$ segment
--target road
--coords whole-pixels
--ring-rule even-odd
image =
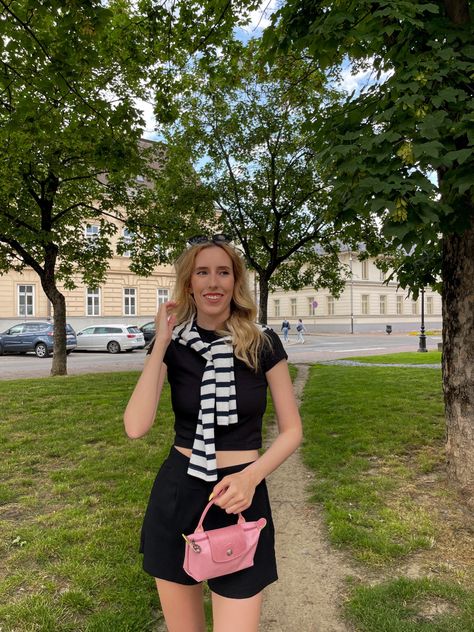
[[[285,346],[290,362],[309,363],[324,360],[333,360],[358,355],[369,355],[391,353],[405,351],[416,351],[418,347],[418,337],[404,334],[389,335],[383,334],[344,334],[338,335],[310,334],[305,336],[305,344],[295,343],[295,336],[290,336],[290,341]],[[144,366],[145,350],[127,353],[113,355],[106,352],[101,353],[91,352],[74,352],[68,356],[68,375],[88,373],[139,370]],[[52,358],[41,359],[32,354],[24,356],[0,356],[0,379],[14,379],[32,377],[46,377],[50,375]],[[427,350],[436,350],[441,338],[437,336],[429,336],[427,340]]]
[[[374,355],[410,351],[417,351],[419,343],[419,337],[406,334],[388,334],[373,334],[305,335],[305,344],[296,344],[294,335],[285,346],[291,362],[301,362],[305,363],[326,360],[334,360],[354,356]],[[441,336],[428,336],[426,341],[427,350],[437,350],[437,345],[441,340]]]

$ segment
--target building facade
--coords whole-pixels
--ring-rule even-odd
[[[407,296],[407,291],[397,288],[397,281],[391,281],[386,285],[384,274],[376,267],[374,259],[359,261],[355,252],[341,251],[339,260],[347,266],[348,274],[344,290],[337,300],[328,290],[321,289],[305,288],[297,292],[285,291],[276,291],[270,294],[268,305],[268,323],[278,330],[283,318],[288,318],[291,324],[301,317],[308,330],[323,333],[346,333],[383,332],[389,324],[394,332],[405,332],[420,329],[422,302],[421,295],[416,302]],[[425,328],[439,330],[442,326],[441,296],[430,288],[425,288],[423,304]]]
[[[75,279],[77,287],[73,290],[68,290],[59,284],[57,285],[66,298],[67,321],[76,331],[97,322],[120,323],[141,325],[155,317],[158,305],[170,298],[174,284],[175,275],[173,266],[157,266],[151,275],[145,278],[132,273],[129,268],[130,259],[126,252],[124,256],[116,255],[112,257],[106,281],[100,286],[95,288],[84,286],[79,277]],[[26,268],[22,273],[10,272],[0,277],[0,330],[4,330],[14,324],[26,320],[44,320],[53,318],[51,303],[43,292],[38,275],[31,269]],[[100,226],[91,223],[84,227],[84,239],[93,239]],[[115,253],[119,237],[130,238],[123,226],[117,221],[118,230],[112,244]]]
[[[384,331],[387,325],[391,325],[393,333],[420,329],[421,299],[412,301],[404,290],[398,289],[395,281],[385,284],[381,271],[376,267],[373,259],[358,261],[356,253],[341,252],[340,256],[349,271],[344,291],[337,300],[326,290],[315,290],[308,287],[297,292],[275,291],[270,294],[268,304],[268,323],[278,331],[285,316],[293,323],[301,317],[308,330],[323,333],[358,333]],[[77,330],[97,322],[120,323],[141,325],[153,319],[159,304],[172,297],[175,275],[173,266],[157,266],[151,275],[145,278],[132,273],[129,268],[129,256],[112,257],[106,281],[98,288],[85,287],[77,278],[77,289],[69,290],[59,287],[66,297],[67,321]],[[24,320],[52,319],[51,304],[42,290],[39,278],[33,270],[27,269],[21,273],[11,272],[0,277],[0,331]],[[426,329],[441,329],[441,296],[427,287],[424,296],[424,317]],[[84,228],[86,240],[92,238],[98,227],[90,224]],[[115,241],[121,236],[127,237],[120,225]]]

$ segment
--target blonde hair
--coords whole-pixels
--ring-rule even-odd
[[[235,356],[257,372],[259,365],[259,358],[262,347],[266,344],[270,345],[270,340],[256,324],[257,309],[249,287],[247,272],[243,258],[236,248],[226,243],[205,242],[194,245],[184,251],[175,263],[176,275],[176,283],[173,297],[177,304],[176,312],[177,324],[190,321],[196,316],[196,306],[190,291],[191,279],[197,255],[203,250],[210,247],[218,247],[225,251],[232,261],[234,280],[233,295],[230,306],[230,315],[225,324],[225,329],[217,333],[231,335]]]

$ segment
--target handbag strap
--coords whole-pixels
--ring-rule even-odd
[[[214,503],[218,496],[214,498],[209,502],[208,503],[203,511],[196,529],[196,531],[204,531],[203,524],[206,515],[210,508]],[[241,513],[239,513],[238,516],[238,523],[246,523],[245,519]]]

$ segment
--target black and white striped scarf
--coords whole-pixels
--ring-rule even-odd
[[[174,327],[172,338],[195,351],[205,359],[206,363],[201,383],[200,394],[200,407],[197,426],[190,460],[187,472],[188,474],[210,482],[217,480],[217,470],[215,440],[215,422],[219,425],[238,423],[234,369],[234,359],[232,341],[231,337],[222,337],[210,343],[202,341],[194,321]]]

